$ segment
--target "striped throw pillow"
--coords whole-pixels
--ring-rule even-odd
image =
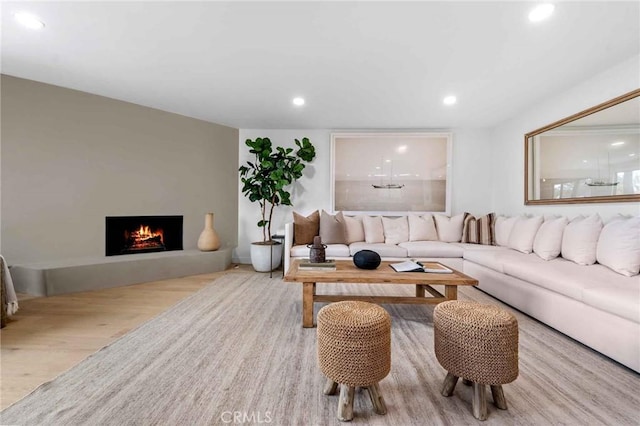
[[[487,245],[493,245],[495,241],[495,213],[490,213],[476,219],[473,215],[467,213],[463,225],[462,243],[469,243]]]

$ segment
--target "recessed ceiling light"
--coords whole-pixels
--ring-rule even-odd
[[[449,95],[451,96],[447,96],[443,99],[443,103],[446,105],[452,105],[456,103],[457,102],[457,98],[455,96]]]
[[[636,155],[635,153],[631,153],[630,155],[629,153],[629,157],[632,157]]]
[[[625,144],[625,142],[623,141],[617,141],[612,143],[611,142],[611,146],[620,146]]]
[[[301,106],[305,104],[305,100],[304,99],[300,97],[297,97],[292,100],[293,104],[297,106]]]
[[[37,17],[29,13],[25,12],[17,12],[13,15],[17,22],[30,29],[39,30],[44,28],[45,24]]]
[[[553,13],[555,6],[550,3],[544,3],[538,5],[529,13],[528,17],[531,22],[538,22],[547,19]]]

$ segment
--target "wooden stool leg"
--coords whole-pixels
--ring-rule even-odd
[[[448,372],[446,377],[445,378],[442,389],[441,394],[446,397],[448,397],[452,395],[458,380],[458,377],[449,372]]]
[[[472,381],[467,379],[463,379],[463,384],[467,386],[471,386],[473,382]]]
[[[373,406],[375,414],[384,415],[388,412],[387,411],[386,406],[383,397],[380,393],[379,387],[377,383],[373,385],[368,387],[367,387]]]
[[[485,384],[474,383],[472,384],[473,388],[472,405],[474,417],[482,421],[486,420],[487,416],[487,408],[486,401]]]
[[[340,421],[351,421],[353,418],[353,404],[355,391],[355,387],[351,387],[343,384],[341,384],[340,396],[339,401],[338,412],[337,416]]]
[[[328,378],[327,377],[325,385],[323,389],[323,393],[326,395],[335,395],[337,391],[338,387],[338,383],[334,382],[332,379]]]
[[[507,408],[507,405],[505,397],[503,391],[502,385],[490,385],[493,399],[495,404],[497,408],[504,410],[508,409]]]

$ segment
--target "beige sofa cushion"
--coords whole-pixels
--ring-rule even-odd
[[[616,272],[626,276],[630,276],[637,275],[640,270],[640,217],[624,218],[620,217],[615,219],[604,226],[600,234],[597,245],[596,254],[596,258],[599,263],[604,265]]]
[[[526,254],[531,253],[533,249],[534,240],[537,232],[543,222],[543,216],[538,216],[528,217],[524,216],[520,216],[516,221],[510,233],[508,243],[508,247]]]
[[[339,212],[335,215],[331,215],[322,209],[320,216],[319,234],[323,244],[346,244],[344,224],[344,220],[342,212]]]
[[[404,242],[409,241],[409,228],[407,216],[402,216],[396,218],[382,217],[383,230],[386,244],[398,244]]]
[[[351,256],[361,250],[371,250],[376,252],[382,257],[407,257],[407,250],[397,245],[392,244],[378,243],[372,243],[360,242],[358,243],[352,243],[349,247],[350,252]]]
[[[409,241],[437,241],[438,237],[433,216],[434,215],[428,214],[423,215],[408,215],[409,233]]]
[[[488,248],[492,246],[476,246],[479,247],[488,247],[484,250],[472,249],[466,249],[463,254],[464,259],[478,264],[500,273],[504,273],[504,265],[508,260],[509,257],[525,256],[523,254],[507,248],[494,246],[494,251]]]
[[[498,216],[495,222],[495,244],[499,246],[508,246],[510,234],[515,223],[518,219],[518,217],[514,217]]]
[[[379,216],[365,216],[363,219],[363,223],[365,238],[365,242],[370,244],[379,243],[384,243],[384,232],[382,222],[382,218]]]
[[[611,313],[638,323],[640,323],[640,286],[630,282],[628,286],[616,285],[604,285],[600,287],[584,289],[583,294],[583,299],[584,303],[607,312]],[[626,278],[630,280],[633,278]]]
[[[570,260],[580,265],[590,265],[596,262],[596,252],[598,239],[603,226],[602,220],[598,214],[594,214],[588,217],[580,216],[573,219],[566,227],[563,234],[561,253],[563,258]]]
[[[354,242],[361,242],[365,241],[365,236],[363,222],[363,216],[359,215],[355,216],[347,216],[343,215],[342,218],[344,227],[345,235],[345,240],[346,244],[350,244]]]
[[[461,258],[464,252],[463,248],[455,244],[441,242],[439,241],[417,241],[413,242],[405,242],[398,245],[406,250],[409,257],[422,258],[432,257],[437,258]]]
[[[463,213],[458,215],[450,217],[439,214],[434,215],[435,222],[438,235],[438,240],[444,242],[460,242],[462,237],[463,223],[467,213]]]
[[[557,218],[550,218],[545,220],[540,227],[534,239],[533,250],[539,257],[545,260],[551,260],[559,256],[561,250],[562,238],[564,230],[568,223],[568,219],[565,217],[561,217]]]
[[[542,260],[534,254],[524,256],[528,260],[509,263],[504,263],[504,272],[509,275],[564,295],[579,301],[584,301],[583,296],[586,289],[603,287],[608,288],[627,288],[631,285],[638,286],[637,278],[624,276],[614,273],[607,267],[596,264],[585,266],[560,258],[549,261]]]

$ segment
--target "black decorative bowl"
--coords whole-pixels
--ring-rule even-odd
[[[361,269],[366,269],[370,270],[375,269],[379,266],[381,262],[381,258],[379,254],[374,251],[370,250],[362,250],[355,253],[353,257],[353,261],[356,266]]]

